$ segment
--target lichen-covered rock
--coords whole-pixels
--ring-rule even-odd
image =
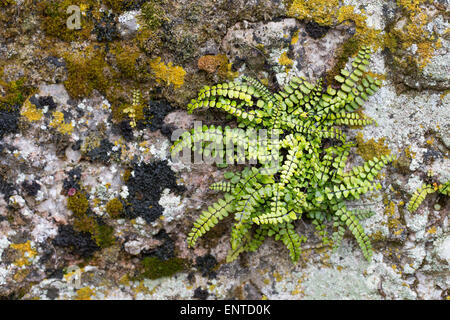
[[[408,211],[409,198],[425,183],[437,188],[450,179],[450,126],[448,1],[316,0],[282,0],[108,1],[43,1],[36,5],[26,1],[2,1],[0,19],[0,299],[392,299],[449,299],[450,275],[449,198],[440,192],[429,193],[415,212]],[[375,120],[377,124],[348,130],[348,137],[356,143],[349,161],[353,165],[373,156],[391,154],[397,159],[384,173],[383,187],[362,199],[354,206],[372,210],[374,215],[362,223],[373,244],[375,255],[368,263],[346,235],[339,251],[331,252],[311,223],[298,224],[295,230],[309,239],[303,247],[299,264],[292,265],[287,250],[271,238],[257,252],[245,254],[232,263],[225,263],[230,244],[228,217],[222,227],[207,233],[194,250],[187,248],[186,238],[193,221],[219,196],[208,188],[211,183],[222,179],[225,170],[206,164],[176,163],[170,156],[170,145],[180,134],[197,123],[235,126],[234,122],[217,112],[207,111],[188,114],[185,106],[203,86],[230,80],[244,74],[256,77],[273,89],[284,86],[292,76],[303,76],[312,82],[322,78],[325,85],[334,85],[334,76],[363,44],[375,49],[369,67],[384,86],[358,112]],[[67,6],[79,5],[82,23],[78,31],[66,27]]]

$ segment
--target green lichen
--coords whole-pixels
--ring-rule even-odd
[[[167,260],[162,260],[157,257],[147,257],[142,260],[143,271],[141,275],[143,278],[154,279],[165,277],[169,277],[178,272],[182,271],[186,268],[186,264],[184,260],[179,258],[171,258]]]
[[[92,233],[94,239],[99,247],[104,248],[112,246],[115,242],[116,240],[114,236],[114,228],[106,224],[99,224],[97,223]]]

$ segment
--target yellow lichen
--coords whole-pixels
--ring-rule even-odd
[[[184,83],[184,78],[187,72],[180,66],[173,66],[172,61],[167,64],[162,62],[160,57],[150,60],[150,66],[158,83],[162,81],[169,85],[172,84],[174,85],[174,88],[180,88]]]
[[[397,4],[405,16],[404,23],[394,28],[389,36],[395,39],[395,47],[389,47],[393,52],[397,49],[408,50],[414,45],[417,47],[416,51],[413,55],[409,56],[404,60],[396,59],[396,62],[402,67],[409,68],[407,67],[415,66],[422,69],[429,63],[434,54],[435,50],[440,48],[442,45],[440,37],[437,37],[434,32],[430,32],[427,28],[428,23],[431,21],[432,17],[425,12],[426,9],[422,5],[429,1],[426,0],[397,0]]]
[[[288,9],[288,15],[298,18],[300,20],[313,20],[318,23],[324,25],[330,25],[334,22],[333,19],[337,14],[337,10],[339,6],[339,0],[312,0],[308,1],[300,0],[293,0],[290,5]]]
[[[296,30],[291,39],[291,45],[293,45],[297,43],[299,39],[299,30]]]
[[[410,159],[414,159],[416,157],[416,153],[410,150],[411,146],[407,146],[409,147],[405,148],[405,151],[404,149],[406,157]]]
[[[75,301],[76,300],[91,300],[91,297],[96,293],[89,287],[84,287],[76,291]]]
[[[427,230],[427,233],[431,234],[435,234],[437,230],[436,227],[437,226],[432,226],[431,228]]]
[[[286,51],[282,53],[278,61],[280,65],[282,65],[288,67],[292,67],[294,61],[287,56],[287,52]]]
[[[56,129],[59,133],[64,134],[68,134],[68,135],[72,134],[73,130],[73,126],[72,123],[65,123],[64,120],[64,115],[63,113],[59,111],[55,111],[52,115],[53,115],[52,121],[50,122],[49,126]]]
[[[357,144],[357,152],[365,161],[372,159],[377,156],[379,158],[383,155],[389,155],[391,152],[385,144],[385,137],[381,138],[376,141],[373,138],[366,141],[364,141],[363,135],[360,131],[356,136]]]
[[[30,240],[27,241],[27,242],[19,244],[11,244],[10,247],[15,250],[19,251],[20,257],[13,263],[19,267],[32,265],[31,264],[33,258],[37,255],[37,251],[33,248],[32,247]]]
[[[326,26],[330,26],[345,23],[350,23],[352,20],[355,25],[356,29],[355,35],[352,37],[358,45],[358,49],[363,45],[370,46],[377,48],[382,45],[382,39],[381,32],[367,26],[365,12],[366,11],[360,9],[361,13],[356,13],[354,6],[347,5],[340,7],[340,0],[312,0],[308,1],[300,0],[293,0],[288,9],[288,15],[303,20],[312,20],[321,25]],[[355,54],[358,50],[355,50]]]
[[[21,115],[25,117],[30,122],[37,121],[43,118],[43,111],[38,109],[37,108],[37,107],[28,100],[26,100],[22,108]]]

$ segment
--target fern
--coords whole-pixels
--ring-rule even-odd
[[[224,176],[225,180],[212,184],[210,188],[216,191],[225,192],[225,196],[202,213],[195,223],[187,239],[189,246],[194,246],[199,238],[227,215],[234,214],[234,222],[231,233],[231,249],[226,261],[236,260],[240,253],[255,251],[263,242],[266,237],[271,236],[280,241],[287,247],[291,259],[294,263],[301,257],[301,243],[307,239],[295,231],[296,222],[304,216],[312,221],[324,242],[329,243],[325,224],[331,221],[336,230],[331,237],[334,249],[338,247],[346,230],[350,231],[360,247],[366,259],[371,260],[372,246],[360,223],[361,219],[367,218],[372,213],[365,211],[349,211],[344,204],[348,201],[358,199],[366,192],[380,188],[381,184],[373,182],[383,167],[392,160],[392,156],[384,156],[367,161],[346,171],[347,159],[354,144],[348,141],[343,131],[335,126],[342,125],[370,125],[373,121],[354,112],[378,89],[380,82],[366,74],[366,67],[369,63],[369,49],[363,48],[352,63],[352,70],[343,70],[335,79],[341,86],[337,89],[328,86],[325,90],[321,79],[314,85],[303,79],[294,77],[280,92],[272,93],[256,79],[244,76],[234,82],[218,84],[211,87],[204,87],[188,106],[189,113],[200,108],[216,108],[237,118],[238,128],[205,126],[186,132],[173,145],[172,152],[174,157],[186,147],[203,155],[219,154],[232,161],[247,161],[255,165],[246,167],[240,172],[227,172]],[[214,152],[213,143],[233,145],[231,156],[222,150]],[[262,129],[268,130],[265,139],[251,140],[250,133]]]
[[[414,192],[406,208],[411,212],[415,212],[424,200],[428,194],[436,193],[436,191],[444,195],[449,196],[450,194],[450,180],[445,183],[441,184],[434,183],[433,185],[429,184],[424,184]]]

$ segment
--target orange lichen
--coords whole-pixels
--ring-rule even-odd
[[[205,71],[209,73],[213,73],[217,71],[219,67],[226,65],[228,63],[228,59],[226,55],[220,54],[216,55],[205,55],[199,58],[198,63],[198,68]]]

